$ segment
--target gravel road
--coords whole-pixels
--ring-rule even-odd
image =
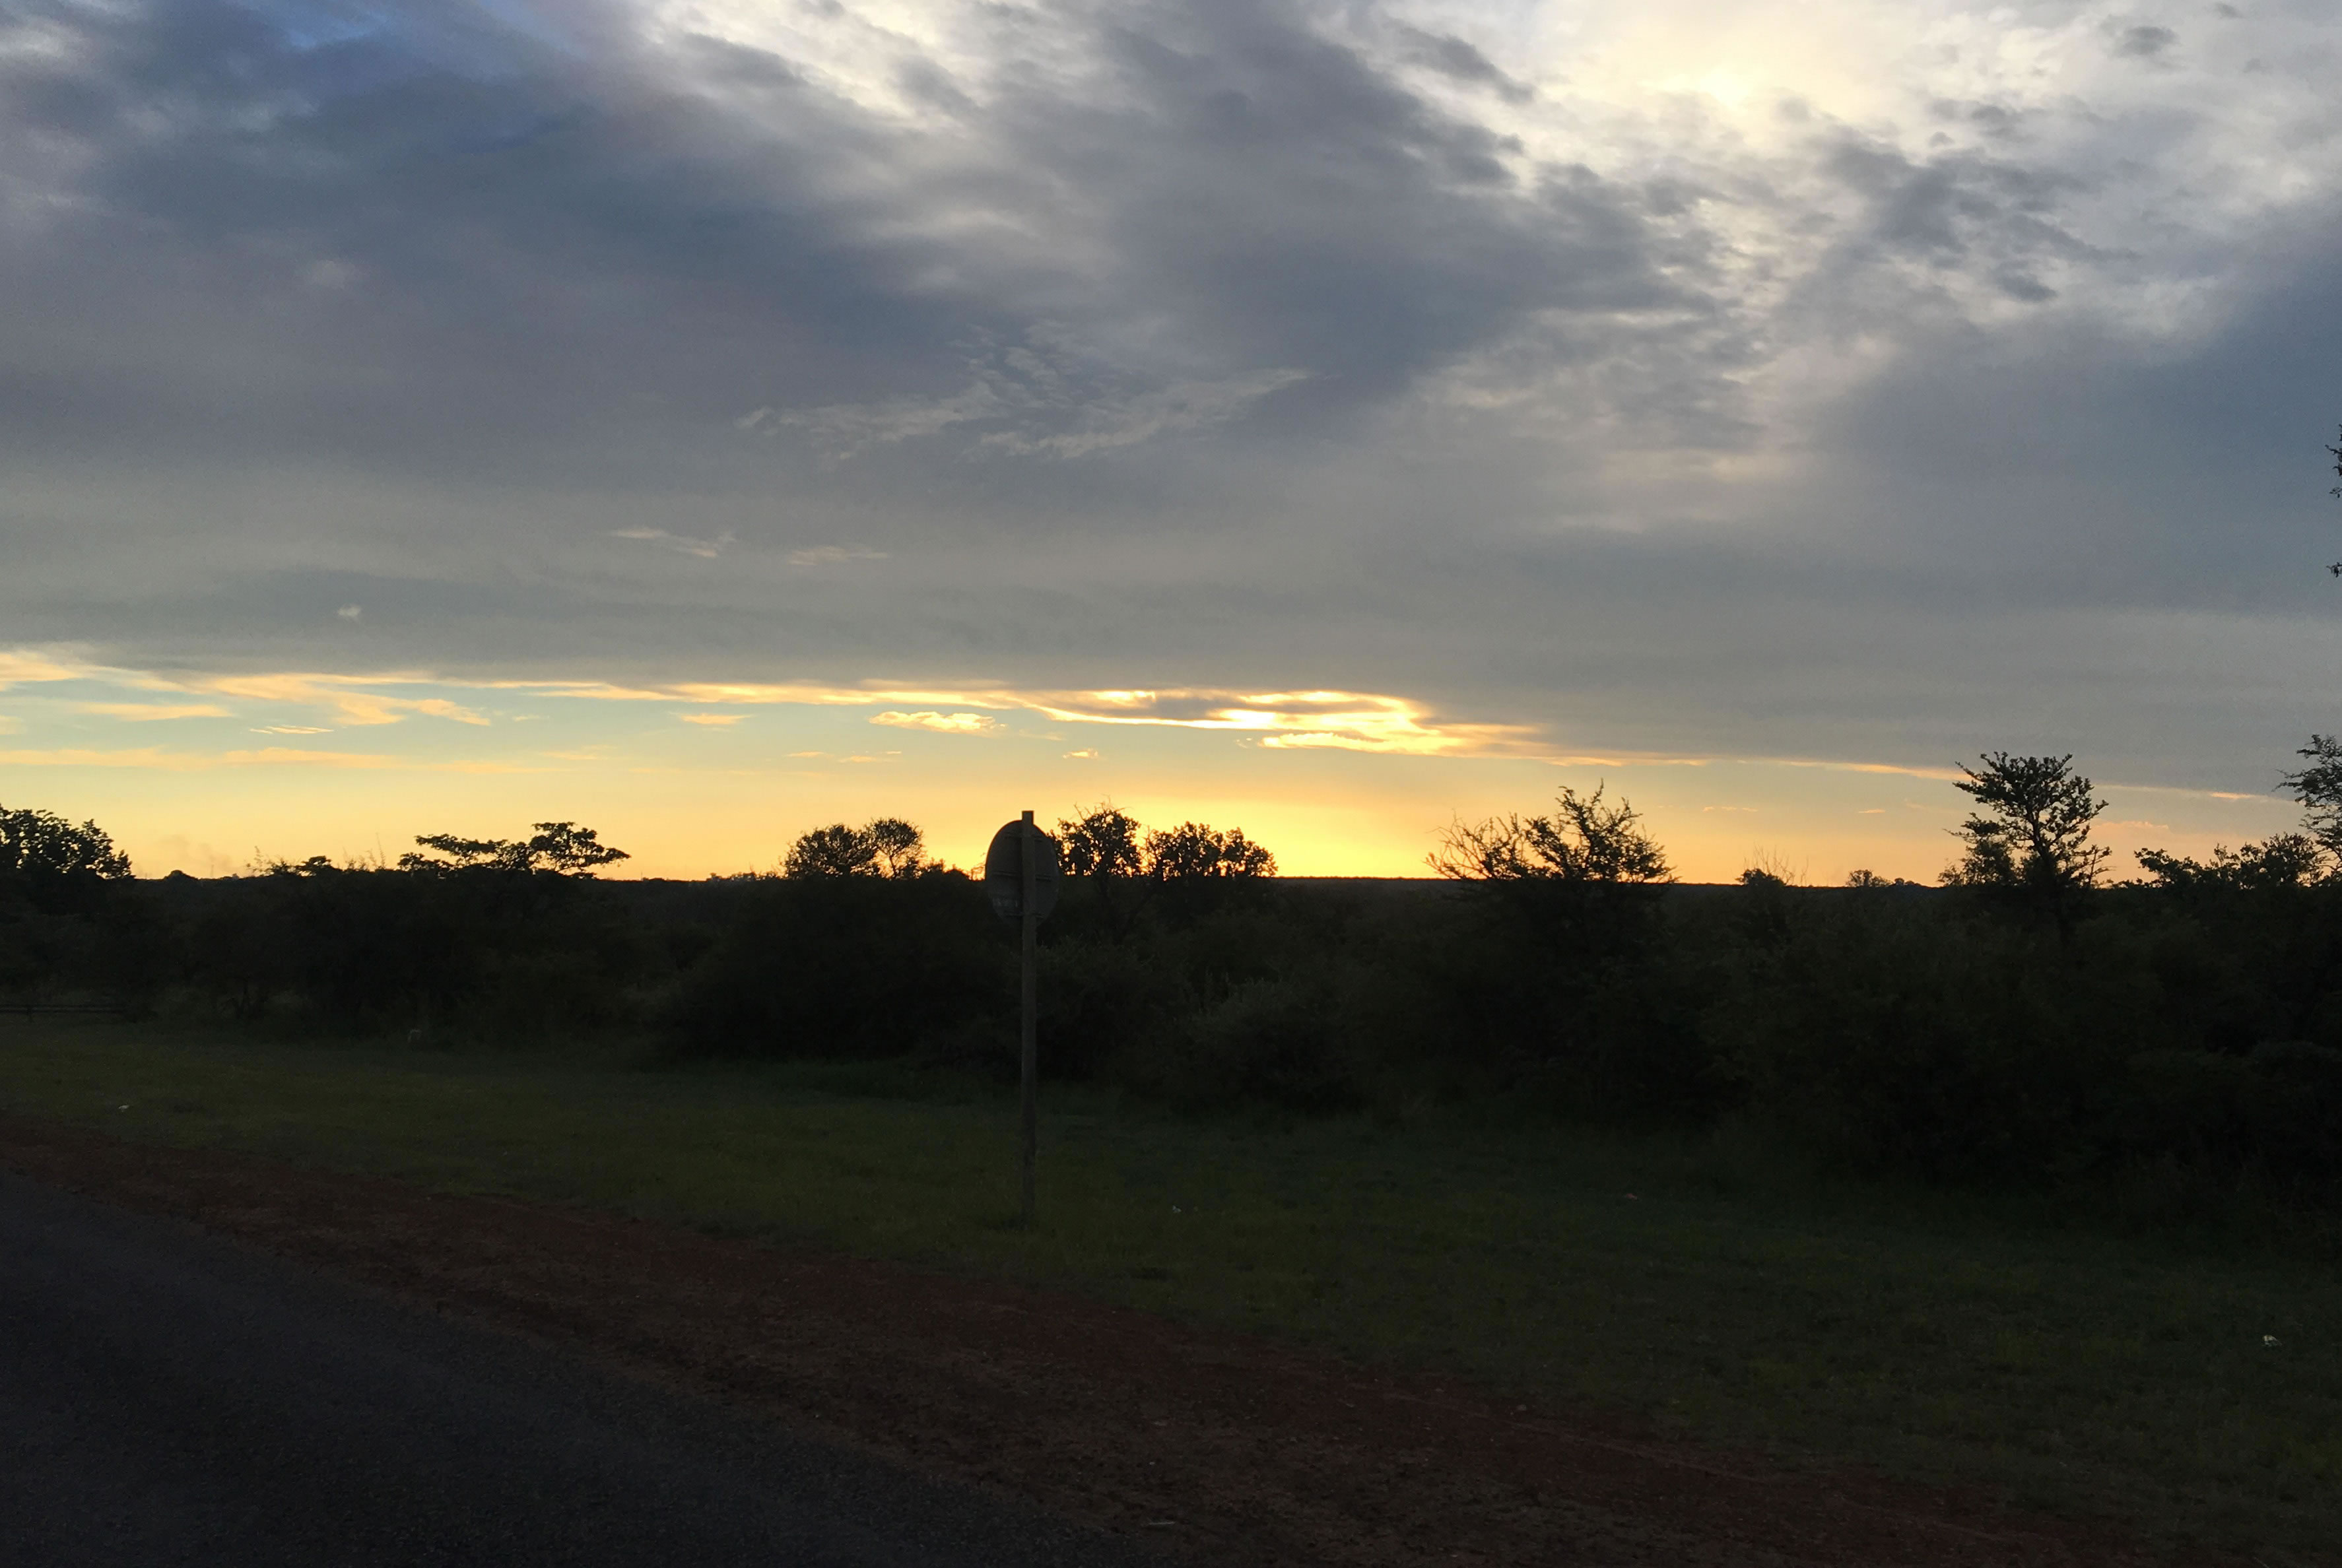
[[[454,1323],[165,1219],[103,1205],[0,1174],[0,1563],[11,1567],[399,1563],[786,1565],[1135,1564],[1151,1560],[1125,1544],[782,1431],[751,1414],[585,1365],[522,1339]]]

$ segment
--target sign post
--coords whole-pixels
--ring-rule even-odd
[[[1033,813],[1026,809],[1019,821],[1005,824],[994,836],[986,858],[986,888],[996,914],[1019,924],[1021,955],[1020,1075],[1022,1135],[1020,1188],[1022,1223],[1030,1227],[1036,1213],[1035,1190],[1037,1134],[1037,925],[1056,904],[1060,874],[1056,842],[1035,824]]]

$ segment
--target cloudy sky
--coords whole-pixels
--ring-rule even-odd
[[[417,832],[513,833],[542,816],[585,819],[668,875],[769,865],[798,830],[841,816],[909,814],[956,861],[1023,805],[1048,819],[1109,797],[1146,818],[1242,824],[1300,872],[1410,874],[1444,823],[1606,782],[1644,808],[1687,875],[1726,879],[1756,858],[1824,881],[1857,866],[1929,876],[1948,858],[1952,766],[1985,749],[2071,752],[2113,799],[2113,842],[2201,850],[2286,824],[2268,791],[2310,732],[2341,729],[2342,518],[2323,451],[2342,416],[2342,19],[2329,0],[1964,5],[1949,0],[1065,0],[0,1],[0,802],[99,817],[149,872],[235,870],[255,856],[393,854]]]

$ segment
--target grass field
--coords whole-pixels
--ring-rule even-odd
[[[167,1144],[235,1148],[459,1190],[511,1193],[1076,1290],[1202,1323],[1263,1331],[1368,1357],[1456,1372],[1559,1406],[1585,1403],[1795,1459],[1864,1459],[1913,1478],[1987,1483],[2024,1504],[2125,1520],[2184,1553],[2189,1540],[2249,1548],[2275,1564],[2342,1542],[2342,1275],[2322,1248],[2128,1233],[2026,1204],[1812,1183],[1729,1144],[1578,1134],[1430,1110],[1404,1123],[1195,1121],[1073,1090],[1047,1095],[1037,1229],[1014,1226],[1014,1100],[987,1086],[863,1066],[637,1070],[623,1061],[274,1044],[154,1025],[0,1019],[0,1108]]]

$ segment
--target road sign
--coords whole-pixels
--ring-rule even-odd
[[[1020,1180],[1022,1222],[1030,1228],[1036,1216],[1035,1176],[1037,1144],[1037,924],[1055,907],[1060,878],[1056,841],[1036,826],[1030,810],[996,833],[986,854],[985,886],[996,914],[1019,924],[1021,956],[1020,1059],[1022,1140]]]
[[[1005,920],[1018,921],[1024,913],[1023,838],[1029,834],[1033,840],[1034,914],[1036,919],[1047,918],[1057,900],[1061,878],[1057,841],[1032,824],[1029,813],[1021,820],[1006,824],[992,839],[985,862],[985,886],[995,914]]]

